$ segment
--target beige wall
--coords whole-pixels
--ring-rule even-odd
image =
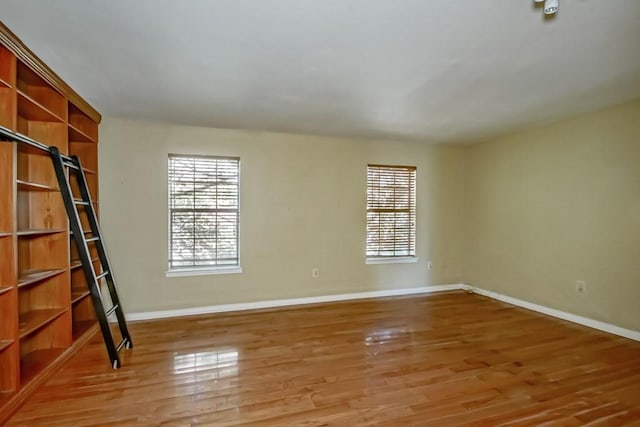
[[[463,147],[436,147],[413,143],[329,138],[297,135],[200,128],[106,118],[101,126],[100,160],[101,221],[126,312],[138,312],[265,300],[456,283],[461,280],[463,175]],[[164,277],[167,266],[167,153],[190,153],[237,156],[241,157],[241,262],[244,272],[240,274],[171,278]],[[417,254],[420,262],[413,264],[365,265],[364,247],[365,235],[366,163],[409,164],[418,166],[418,225]],[[311,270],[318,267],[321,277],[312,279]],[[434,269],[427,272],[426,261],[433,260]]]
[[[468,147],[465,154],[465,280],[477,286],[539,304],[640,331],[640,100],[600,112],[481,144]],[[577,294],[574,287],[578,278],[587,281],[586,294]]]
[[[640,331],[640,100],[614,108],[465,148],[387,141],[328,138],[297,135],[200,128],[106,118],[101,128],[100,160],[102,222],[126,311],[138,312],[286,298],[413,287],[464,282],[521,299]],[[167,278],[167,210],[166,159],[169,152],[241,156],[242,169],[241,274],[194,277]],[[365,216],[365,172],[367,163],[411,164],[418,165],[418,264],[364,265]],[[587,281],[587,293],[577,295],[574,284],[579,279]],[[311,279],[311,268],[320,268],[320,278]],[[426,261],[434,262],[434,269],[427,272]]]

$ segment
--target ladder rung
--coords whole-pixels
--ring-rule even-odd
[[[103,278],[110,273],[109,272],[108,270],[107,270],[102,273],[96,276],[96,280],[99,280]]]
[[[85,200],[78,199],[74,199],[74,204],[78,205],[89,206],[89,202],[83,201]]]
[[[118,344],[116,351],[118,351],[118,352],[127,344],[128,340],[129,339],[125,338]]]
[[[116,305],[112,306],[106,313],[105,311],[105,316],[108,317],[115,312],[115,311],[118,307],[117,303]]]
[[[64,160],[63,161],[63,165],[70,168],[78,170],[79,169],[77,165],[70,161]]]
[[[86,242],[92,242],[100,240],[100,238],[98,237],[92,237],[87,239],[86,238]]]

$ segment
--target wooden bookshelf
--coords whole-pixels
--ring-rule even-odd
[[[16,111],[15,81],[16,69],[16,58],[8,49],[0,44],[0,125],[11,129],[15,129]]]
[[[0,141],[0,426],[37,386],[55,371],[62,361],[97,331],[92,299],[70,240],[67,217],[50,156],[47,152],[25,144]],[[79,156],[87,174],[92,197],[98,207],[98,128],[101,117],[95,110],[43,63],[8,29],[0,22],[0,126],[34,139],[45,145],[58,147],[61,153]]]

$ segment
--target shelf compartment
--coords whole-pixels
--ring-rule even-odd
[[[30,146],[26,144],[17,144],[17,179],[24,182],[33,183],[49,187],[58,188],[58,182],[50,155],[48,151]],[[27,121],[20,119],[18,123],[19,132],[48,146],[57,146],[61,151],[66,152],[67,148],[66,137],[66,128],[63,124],[36,122]]]
[[[32,121],[41,122],[65,122],[62,118],[51,111],[42,105],[25,93],[19,90],[17,91],[18,101],[17,105],[19,114],[22,118]]]
[[[59,191],[58,185],[54,186],[26,181],[18,179],[16,182],[18,191],[36,191],[51,192],[55,192]]]
[[[69,128],[74,130],[70,134],[70,139],[74,141],[89,143],[97,143],[98,139],[98,124],[89,117],[80,109],[70,102],[69,101],[68,108]]]
[[[1,353],[12,345],[15,341],[13,340],[0,340],[0,353]]]
[[[85,320],[87,321],[78,321],[73,323],[72,329],[72,333],[73,339],[74,341],[78,339],[87,332],[90,328],[96,324],[96,322],[95,321],[91,321]]]
[[[52,308],[50,309],[40,309],[27,312],[20,315],[19,326],[19,334],[21,339],[26,337],[49,324],[69,310],[65,308]]]
[[[50,85],[27,66],[18,60],[16,75],[18,93],[25,99],[29,99],[39,110],[47,113],[55,119],[62,122],[66,122],[67,116],[67,102],[64,96]],[[41,119],[35,119],[41,121],[54,121],[50,119],[39,120]]]
[[[71,155],[75,155],[79,158],[82,165],[86,173],[95,174],[98,169],[98,157],[97,144],[90,144],[72,141],[69,144],[69,150]]]
[[[18,389],[18,359],[17,342],[12,340],[13,341],[0,341],[0,405],[3,401],[3,399],[8,399]]]
[[[0,263],[0,294],[3,294],[12,288],[15,284],[14,247],[14,239],[8,237],[0,238]]]
[[[66,230],[41,230],[37,231],[31,230],[27,231],[22,231],[29,234],[22,235],[17,239],[18,253],[18,276],[23,276],[25,272],[35,270],[66,269],[68,265],[68,239]]]
[[[95,237],[91,232],[91,228],[89,220],[89,215],[84,206],[78,206],[78,213],[83,230],[87,230],[89,231],[85,231],[85,238],[88,239]],[[88,242],[90,245],[96,242]]]
[[[88,293],[87,295],[77,301],[72,307],[72,332],[74,341],[83,334],[96,323],[95,311],[93,307],[93,302]]]
[[[74,270],[78,269],[83,266],[82,265],[81,261],[78,259],[73,259],[70,265],[70,270]],[[96,269],[100,266],[97,263],[99,259],[98,257],[95,257],[91,260],[94,264],[94,270],[95,268],[97,272],[98,270]]]
[[[32,282],[29,286],[23,285],[18,288],[19,312],[21,317],[27,313],[38,310],[67,308],[70,304],[70,296],[69,277],[68,270],[64,269],[56,274],[46,278],[41,278],[36,282]]]
[[[98,200],[98,178],[97,174],[92,172],[85,169],[85,177],[87,182],[87,186],[92,200],[92,202]],[[77,178],[75,174],[71,175],[69,180],[72,191],[72,193],[76,198],[80,198],[80,193]]]
[[[88,287],[84,273],[84,269],[80,268],[75,269],[71,270],[71,282],[72,292],[81,292],[88,291]],[[93,267],[96,275],[100,274],[102,271],[99,260],[97,259],[93,259]]]
[[[0,126],[2,126],[15,131],[16,102],[14,89],[4,86],[0,82]]]
[[[1,236],[14,229],[14,214],[13,209],[14,201],[13,170],[14,144],[7,142],[0,142],[0,233]]]
[[[72,290],[72,295],[71,297],[72,301],[72,305],[78,304],[91,294],[89,290],[81,291],[77,290],[79,291]]]
[[[65,348],[59,347],[61,348],[51,348],[34,350],[21,356],[20,364],[21,378],[21,383],[23,386],[32,380],[64,352]]]
[[[9,292],[5,292],[0,295],[0,313],[2,313],[2,321],[0,324],[0,342],[13,341],[17,338],[17,310],[15,302],[15,293]]]
[[[14,55],[5,47],[0,45],[0,86],[10,87],[14,86],[15,82],[15,75],[16,59]]]
[[[71,256],[72,264],[80,263],[78,252],[75,240],[71,240],[70,247]],[[96,245],[93,242],[88,244],[89,251],[91,259],[94,263],[94,269],[96,265],[96,261],[98,261],[98,253]],[[73,269],[78,269],[79,265]]]
[[[58,269],[40,270],[32,270],[24,271],[18,279],[18,288],[22,287],[45,280],[63,273],[67,270],[63,268]]]
[[[90,143],[95,143],[98,142],[89,135],[82,130],[73,125],[74,124],[69,123],[69,140],[72,141],[85,144]]]
[[[14,85],[15,87],[15,80],[16,58],[10,51],[3,46],[0,46],[0,125],[15,131],[16,125],[15,119],[16,115],[16,99]]]
[[[17,208],[18,216],[17,221],[17,233],[18,237],[34,236],[66,232],[68,225],[68,219],[63,200],[59,192],[55,191],[18,191],[17,204]]]
[[[18,154],[24,153],[25,154],[36,155],[41,157],[50,159],[50,155],[48,151],[44,149],[34,146],[26,144],[17,144]],[[22,137],[34,139],[28,136],[28,120],[23,119],[21,123],[23,127],[16,132],[17,135]],[[38,121],[33,123],[39,123]]]

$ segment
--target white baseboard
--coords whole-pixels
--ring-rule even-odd
[[[256,309],[273,308],[297,305],[304,305],[331,302],[384,297],[431,293],[463,289],[464,285],[460,284],[453,284],[449,285],[439,285],[410,288],[384,290],[342,294],[308,297],[261,301],[245,303],[239,303],[180,309],[132,313],[127,313],[126,318],[130,321],[146,320],[197,315],[248,310]]]
[[[463,289],[513,305],[521,307],[548,315],[609,333],[631,339],[636,341],[640,341],[640,331],[636,331],[624,328],[611,324],[584,317],[533,303],[508,296],[498,293],[467,285],[463,285]]]
[[[430,293],[457,290],[463,290],[481,295],[510,304],[582,325],[616,335],[631,339],[640,342],[640,331],[636,331],[540,305],[469,285],[461,284],[451,284],[449,285],[439,285],[410,288],[395,289],[330,295],[240,303],[147,312],[127,313],[126,318],[130,321],[148,320],[166,318],[260,309],[312,304],[362,299]]]

